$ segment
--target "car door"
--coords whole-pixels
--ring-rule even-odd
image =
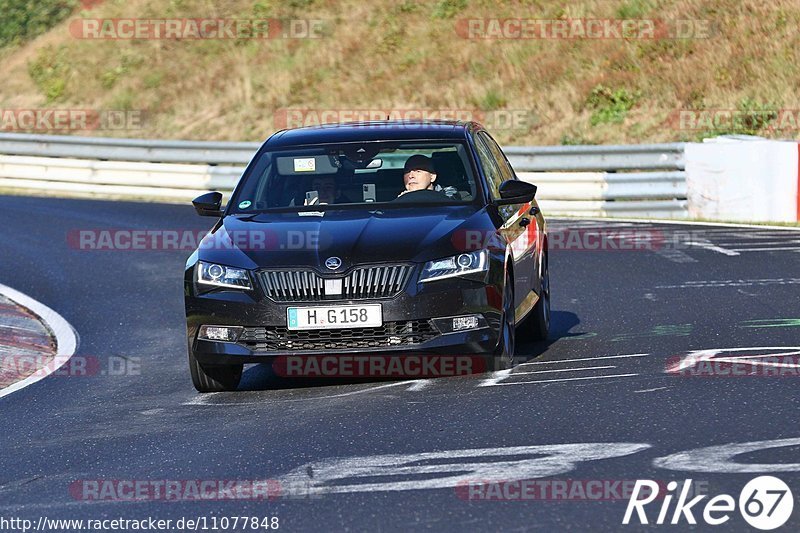
[[[515,265],[514,270],[515,278],[514,282],[516,313],[518,319],[529,311],[535,302],[535,297],[531,292],[535,285],[537,277],[537,241],[539,234],[537,218],[529,213],[534,205],[532,201],[528,203],[504,206],[508,211],[502,215],[506,221],[504,229],[509,239]],[[508,180],[517,180],[516,175],[499,146],[487,132],[482,131],[478,134],[487,147],[498,170],[500,182]]]
[[[514,283],[516,314],[517,318],[527,310],[529,302],[525,302],[525,298],[529,295],[531,287],[531,268],[532,263],[528,233],[530,218],[527,214],[530,207],[526,205],[506,205],[498,207],[498,212],[503,222],[498,231],[509,245],[514,265]],[[499,199],[499,187],[502,182],[508,179],[515,179],[511,169],[500,164],[505,162],[501,152],[498,160],[496,153],[499,149],[489,135],[482,131],[475,136],[475,144],[479,159],[487,180],[490,199]]]

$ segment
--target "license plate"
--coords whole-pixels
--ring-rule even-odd
[[[382,306],[378,304],[370,304],[368,305],[320,306],[308,307],[288,307],[287,312],[287,324],[289,330],[326,329],[362,327],[380,327],[382,323]]]

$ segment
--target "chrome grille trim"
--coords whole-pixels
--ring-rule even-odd
[[[280,302],[299,302],[348,299],[381,298],[393,297],[405,288],[413,269],[412,265],[381,265],[357,267],[351,270],[343,277],[336,278],[343,280],[342,294],[327,296],[324,292],[324,278],[312,270],[264,270],[257,272],[264,292],[270,299]]]

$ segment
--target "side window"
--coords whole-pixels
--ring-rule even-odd
[[[481,166],[483,170],[487,180],[491,198],[496,199],[500,197],[499,192],[499,187],[504,179],[493,155],[483,136],[479,134],[475,139],[475,144]]]
[[[499,169],[502,176],[502,181],[514,179],[515,175],[506,158],[502,151],[494,140],[485,132],[480,132],[481,137],[484,139],[497,163]]]

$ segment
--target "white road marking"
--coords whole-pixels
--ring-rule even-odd
[[[418,380],[411,382],[412,384],[408,387],[407,391],[418,391],[428,387],[433,381],[429,379],[425,379],[423,380]]]
[[[671,225],[701,226],[727,228],[742,228],[764,230],[791,231],[800,231],[800,226],[789,226],[763,225],[740,223],[708,222],[677,220],[651,219],[619,218],[583,217],[575,220],[605,222],[606,224],[616,222],[628,222],[636,224],[654,224],[658,226]],[[570,221],[570,217],[559,217],[554,223],[564,224]]]
[[[693,288],[710,288],[733,287],[752,286],[757,285],[761,286],[772,285],[783,285],[800,284],[800,278],[775,278],[773,279],[739,280],[716,280],[694,281],[689,281],[682,284],[672,285],[658,285],[654,287],[657,289],[670,289]]]
[[[307,497],[312,495],[453,488],[472,483],[505,482],[546,477],[571,472],[581,462],[616,458],[631,455],[651,447],[648,443],[608,443],[562,444],[450,450],[432,452],[329,458],[305,464],[278,478],[283,495]]]
[[[733,358],[724,358],[714,358],[714,362],[724,362],[736,364],[747,364],[753,366],[785,367],[786,368],[800,368],[800,364],[784,363],[765,361],[761,361],[745,357]]]
[[[665,390],[669,387],[657,387],[655,388],[647,389],[632,391],[635,393],[644,393],[653,392],[661,390]]]
[[[635,354],[630,354],[607,356],[603,356],[584,358],[565,359],[552,361],[538,361],[523,363],[517,366],[519,366],[553,364],[562,364],[583,361],[589,361],[622,358],[644,357],[650,354],[647,353],[633,353]]]
[[[56,312],[47,306],[10,287],[0,284],[0,294],[22,306],[28,309],[39,317],[55,336],[57,352],[52,362],[42,369],[31,376],[0,390],[0,398],[9,395],[43,379],[63,366],[77,350],[79,340],[76,332],[68,322]]]
[[[776,463],[772,464],[738,463],[733,460],[738,455],[772,448],[800,446],[800,438],[788,438],[784,439],[738,443],[733,443],[696,449],[677,453],[655,459],[653,464],[657,467],[673,470],[718,473],[749,473],[772,472],[800,472],[800,463]],[[776,457],[790,456],[787,449],[786,454],[775,454]]]
[[[726,356],[726,357],[731,359],[738,360],[741,358],[751,359],[764,358],[768,357],[772,358],[789,356],[796,355],[800,355],[800,351],[794,351],[790,352],[771,354],[750,355],[744,354],[740,355]]]
[[[742,246],[750,246],[748,245],[757,246],[787,245],[785,244],[794,243],[800,245],[800,240],[793,240],[769,241],[765,242],[754,239],[748,239],[748,241],[741,241],[729,243],[718,243],[719,246],[727,247]]]
[[[741,358],[752,357],[777,357],[795,355],[800,354],[800,347],[785,347],[757,347],[735,348],[723,348],[700,350],[690,352],[685,356],[676,364],[666,369],[664,373],[676,373],[691,366],[695,366],[699,363],[713,358],[720,353],[756,351],[775,350],[792,350],[788,352],[765,354],[757,354],[753,356],[742,354]]]
[[[295,402],[333,399],[371,392],[386,388],[412,384],[416,384],[416,382],[401,381],[358,390],[339,394],[292,399],[272,399],[269,401],[273,403],[288,402]],[[213,403],[208,401],[219,395],[229,395],[230,393],[213,393],[199,394],[188,401],[181,404],[188,406],[206,406],[221,407],[234,406],[257,405],[263,405],[263,401],[251,402],[235,402]]]
[[[513,369],[509,369],[493,372],[492,372],[490,376],[481,381],[476,387],[482,387],[491,386],[496,384],[507,377],[511,373]],[[522,364],[517,366],[523,366]]]
[[[714,244],[707,240],[695,240],[684,243],[689,246],[693,246],[708,250],[717,252],[724,255],[731,256],[739,256],[739,250],[732,250],[724,248]]]
[[[586,380],[600,379],[617,378],[638,376],[639,374],[632,373],[630,374],[626,374],[604,375],[596,376],[576,377],[570,378],[550,379],[544,380],[504,382],[494,384],[497,386],[511,385],[532,384],[559,382]]]
[[[522,372],[514,372],[507,377],[512,377],[520,375],[526,375],[548,373],[568,372],[579,371],[583,371],[605,369],[612,369],[618,367],[611,365],[613,366],[602,366],[584,367],[560,369],[540,370],[536,371]]]
[[[772,251],[795,251],[800,250],[800,247],[777,247],[771,248],[745,248],[733,249],[733,251],[738,252],[751,252]]]

